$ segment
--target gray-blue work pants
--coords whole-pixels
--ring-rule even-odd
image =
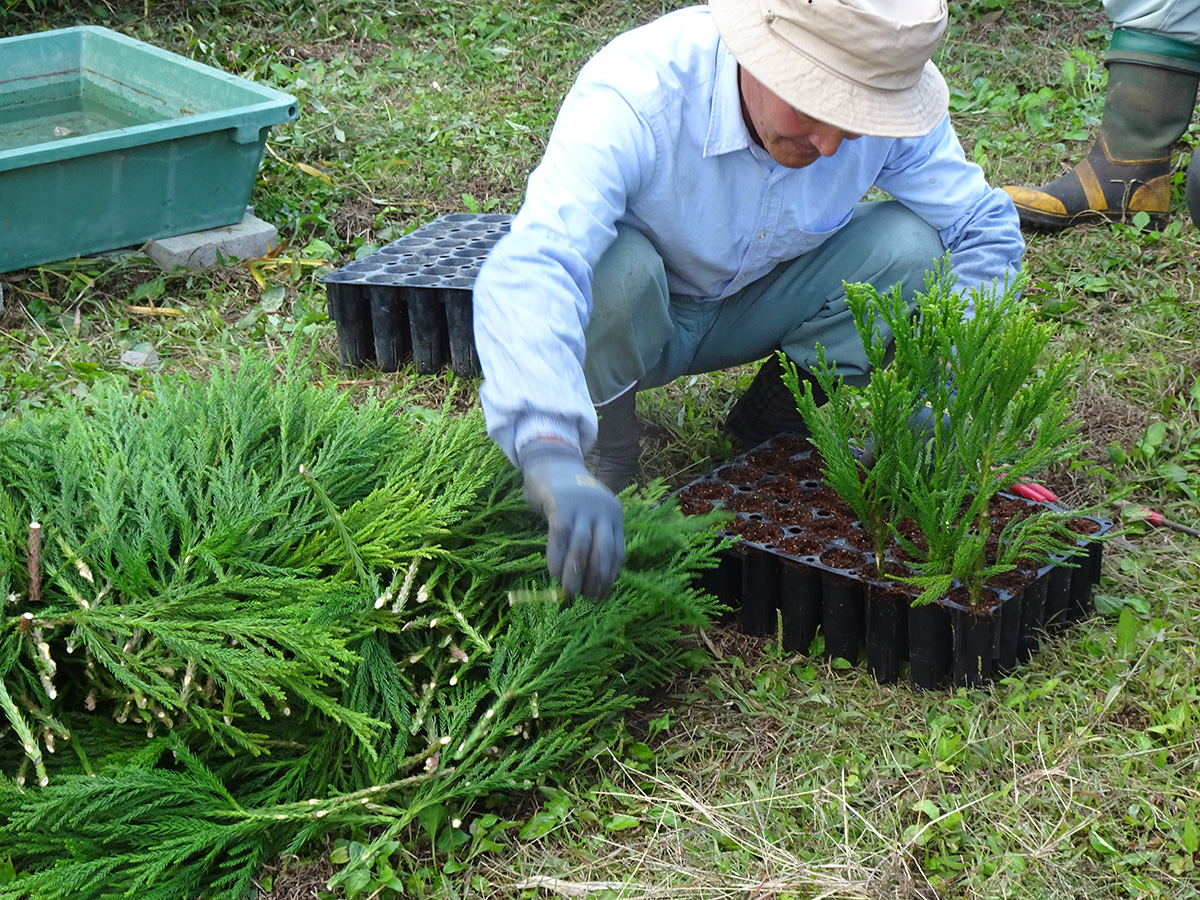
[[[781,348],[800,368],[815,368],[818,344],[848,383],[865,383],[869,370],[862,342],[846,304],[843,282],[867,282],[886,293],[899,283],[908,302],[924,285],[925,274],[945,253],[938,232],[897,201],[860,202],[848,224],[813,251],[777,266],[772,272],[726,299],[701,302],[686,296],[669,293],[662,259],[643,235],[630,227],[618,226],[618,237],[598,263],[593,274],[593,311],[587,328],[585,373],[592,401],[599,407],[633,387],[644,389],[667,384],[682,375],[705,373],[759,360]]]

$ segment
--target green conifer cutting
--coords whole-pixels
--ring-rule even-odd
[[[260,866],[282,853],[298,853],[324,834],[380,835],[377,851],[432,809],[466,814],[477,797],[524,788],[594,744],[598,730],[670,676],[685,651],[682,629],[707,623],[714,601],[692,587],[697,571],[717,563],[708,521],[684,516],[658,493],[627,499],[628,564],[605,601],[565,603],[544,576],[544,527],[522,502],[518,473],[486,436],[479,412],[421,422],[403,414],[401,402],[351,402],[334,386],[307,383],[305,355],[296,347],[277,378],[275,361],[251,352],[204,381],[164,376],[136,397],[99,385],[88,400],[0,423],[0,766],[0,844],[21,875],[0,897],[245,898]],[[29,522],[37,519],[44,535],[36,566],[29,566]]]

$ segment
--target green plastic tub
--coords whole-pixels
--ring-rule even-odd
[[[0,39],[0,272],[240,222],[243,218],[270,127],[296,118],[296,98],[102,28],[84,26]]]

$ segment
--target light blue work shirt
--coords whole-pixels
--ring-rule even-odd
[[[475,340],[484,375],[481,398],[490,434],[514,463],[520,448],[535,438],[553,436],[586,450],[596,439],[596,417],[583,373],[584,330],[590,314],[592,269],[616,236],[616,223],[625,223],[644,233],[664,260],[669,291],[701,300],[722,300],[820,244],[848,222],[855,205],[873,185],[894,197],[939,231],[963,289],[1017,273],[1024,247],[1011,198],[1002,190],[989,187],[979,167],[967,161],[947,116],[925,137],[902,139],[868,137],[843,142],[836,153],[799,170],[782,167],[753,141],[742,116],[735,61],[722,42],[706,6],[682,9],[617,37],[585,65],[561,108],[542,160],[530,177],[526,197],[509,234],[490,251],[474,290]]]

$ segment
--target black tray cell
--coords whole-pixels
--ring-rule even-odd
[[[1094,599],[1094,587],[1099,583],[1102,565],[1103,543],[1093,540],[1081,540],[1082,553],[1073,559],[1077,566],[1072,575],[1069,608],[1067,614],[1069,620],[1074,621],[1088,616],[1095,610]],[[1103,526],[1109,523],[1101,522],[1101,534],[1108,529]]]
[[[899,680],[901,665],[907,656],[908,636],[908,604],[904,598],[898,597],[876,585],[868,585],[865,592],[865,635],[867,667],[873,678],[880,684],[893,684]]]
[[[1023,589],[1015,595],[1011,596],[1001,604],[998,614],[998,623],[994,636],[993,659],[993,669],[1002,674],[1009,674],[1017,667],[1021,629],[1027,589]]]
[[[714,597],[727,608],[722,616],[721,621],[730,622],[736,618],[741,602],[743,556],[733,548],[725,548],[719,554],[718,563],[715,568],[705,570],[700,576],[699,583],[700,588]]]
[[[397,289],[378,285],[367,285],[366,291],[370,304],[370,323],[372,329],[376,363],[381,370],[387,372],[396,372],[411,355],[411,345],[408,322],[408,310]]]
[[[950,611],[940,604],[933,603],[920,606],[910,606],[908,613],[908,624],[910,680],[913,690],[937,690],[950,675],[953,664],[953,638]]]
[[[441,368],[448,353],[448,340],[445,311],[440,299],[434,292],[409,288],[404,291],[406,297],[414,365],[419,374],[433,374]]]
[[[1040,637],[1046,618],[1046,606],[1047,592],[1050,580],[1050,567],[1039,570],[1039,576],[1025,588],[1021,625],[1018,640],[1017,660],[1021,663],[1028,662],[1040,646]]]
[[[782,624],[782,645],[789,652],[808,654],[822,619],[822,601],[821,578],[818,570],[811,566],[782,557],[780,561],[780,616]]]
[[[985,686],[991,679],[994,636],[998,623],[998,611],[951,608],[951,617],[953,652],[953,682],[956,686],[977,687]]]
[[[777,619],[777,605],[780,593],[780,572],[778,559],[775,555],[767,553],[752,553],[745,556],[742,567],[741,627],[744,634],[751,636],[766,636],[774,633]]]
[[[375,352],[370,315],[370,303],[360,285],[347,283],[329,283],[327,287],[327,305],[330,318],[334,321],[338,337],[340,361],[345,367],[357,367],[373,362]]]
[[[1070,596],[1073,570],[1064,563],[1054,567],[1049,575],[1045,605],[1045,613],[1044,624],[1047,629],[1058,631],[1067,626],[1068,613],[1070,606]]]
[[[1071,571],[1071,578],[1068,608],[1066,614],[1069,623],[1085,618],[1095,610],[1093,595],[1094,584],[1090,570],[1090,566],[1086,557],[1081,557],[1077,559],[1079,566]]]
[[[841,658],[856,664],[862,646],[864,634],[864,596],[863,583],[843,576],[827,573],[822,576],[822,624],[825,640],[825,656],[830,659]]]
[[[450,362],[451,368],[456,375],[469,377],[478,374],[479,366],[473,338],[473,317],[472,296],[469,290],[459,289],[449,289],[441,291],[441,296],[446,318]]]

